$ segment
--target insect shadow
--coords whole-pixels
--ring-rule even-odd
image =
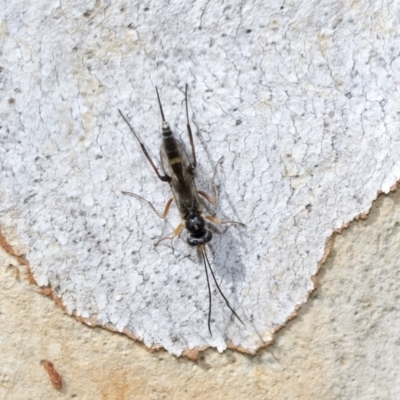
[[[205,192],[197,189],[194,180],[194,174],[197,162],[193,136],[189,120],[188,105],[188,84],[185,88],[185,105],[187,128],[193,160],[190,160],[185,149],[180,141],[176,139],[169,125],[166,121],[160,99],[157,86],[156,93],[162,119],[162,142],[160,150],[160,156],[162,168],[162,174],[149,155],[146,148],[122,112],[118,110],[138,142],[145,156],[159,179],[169,184],[172,192],[172,196],[168,200],[162,213],[158,212],[152,203],[140,196],[130,192],[122,191],[123,194],[136,198],[145,203],[162,219],[166,218],[174,200],[176,204],[182,221],[176,228],[171,236],[161,238],[154,246],[167,239],[173,239],[180,235],[184,228],[188,233],[186,240],[189,246],[195,247],[199,250],[204,266],[207,282],[209,302],[208,329],[212,336],[211,325],[212,299],[209,275],[210,273],[220,294],[235,317],[244,325],[242,320],[233,308],[219,286],[208,256],[206,246],[213,238],[212,231],[206,227],[206,220],[218,225],[232,224],[246,226],[242,223],[228,220],[220,220],[213,216],[204,214],[199,195],[213,205],[218,205],[218,198],[214,183],[216,169],[222,158],[217,163],[215,167],[212,181],[213,197]]]

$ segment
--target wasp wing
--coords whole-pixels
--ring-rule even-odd
[[[185,219],[185,215],[187,215],[188,211],[202,211],[202,209],[197,190],[193,177],[193,170],[186,151],[181,142],[172,137],[168,139],[168,142],[164,141],[160,150],[160,156],[163,170],[165,174],[172,178],[170,184],[179,211],[182,218]]]

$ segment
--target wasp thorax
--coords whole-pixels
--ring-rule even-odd
[[[194,211],[190,211],[186,217],[186,228],[189,233],[187,239],[187,243],[192,246],[200,246],[205,244],[211,241],[212,237],[212,233],[205,228],[205,222],[203,218],[199,213]]]

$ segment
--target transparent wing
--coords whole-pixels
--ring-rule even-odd
[[[171,166],[171,161],[167,155],[165,147],[163,142],[160,149],[160,155],[162,166],[164,173],[171,177],[176,176],[176,169],[173,163]],[[190,161],[186,151],[180,141],[174,138],[173,140],[175,147],[176,145],[176,150],[179,154],[180,162],[184,170],[187,171],[190,164]],[[169,157],[175,158],[176,154],[172,156]]]
[[[189,158],[182,144],[178,140],[174,139],[176,147],[172,157],[170,151],[170,157],[168,157],[163,143],[160,149],[160,156],[163,170],[165,174],[171,177],[171,181],[170,183],[176,203],[182,218],[191,210],[195,210],[201,212],[202,208],[191,170]]]

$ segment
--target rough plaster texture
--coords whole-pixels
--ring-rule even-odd
[[[386,192],[400,178],[399,147],[399,98],[397,88],[400,77],[399,39],[397,29],[398,4],[340,3],[332,1],[265,4],[264,0],[252,3],[160,2],[107,3],[55,2],[34,3],[23,1],[2,7],[2,59],[1,146],[0,223],[4,234],[16,253],[26,256],[38,285],[50,287],[69,313],[141,339],[148,347],[164,347],[173,354],[210,345],[222,350],[229,344],[251,353],[271,340],[272,334],[305,302],[314,286],[312,280],[332,232],[358,215],[367,212],[378,191]],[[182,90],[186,81],[190,86],[190,107],[200,162],[198,186],[205,190],[216,159],[226,155],[219,179],[221,199],[216,215],[241,220],[247,224],[246,230],[235,228],[220,230],[211,247],[213,266],[223,289],[246,324],[246,329],[236,322],[214,291],[213,336],[209,335],[206,324],[208,305],[204,272],[198,256],[183,240],[153,249],[155,239],[167,235],[179,221],[175,212],[166,225],[141,203],[121,195],[121,189],[139,193],[161,207],[169,192],[155,177],[116,110],[123,108],[155,157],[159,144],[159,118],[153,85],[158,84],[169,120],[178,134],[185,138]]]
[[[366,220],[358,220],[340,234],[335,236],[331,254],[318,275],[318,287],[307,304],[299,311],[298,316],[277,333],[275,343],[251,356],[228,350],[222,354],[210,349],[201,354],[196,361],[175,357],[164,351],[150,353],[141,345],[124,336],[98,328],[90,328],[69,317],[49,299],[39,294],[37,285],[28,284],[23,269],[15,259],[2,251],[0,255],[0,399],[104,399],[110,400],[139,399],[265,399],[397,399],[400,391],[400,309],[398,305],[400,294],[400,264],[398,255],[400,239],[400,192],[379,197]],[[46,372],[39,362],[44,359],[51,361],[64,380],[61,394],[54,389]],[[20,279],[16,273],[17,267],[21,269]]]

